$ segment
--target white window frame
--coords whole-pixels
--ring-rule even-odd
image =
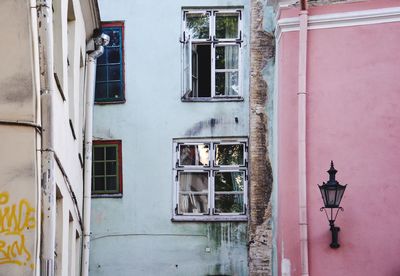
[[[247,138],[239,137],[241,138],[218,138],[186,139],[174,139],[173,144],[173,196],[172,217],[172,221],[247,221],[248,217],[248,142]],[[180,172],[195,172],[208,173],[208,213],[178,213],[179,207],[179,188]],[[209,145],[209,165],[181,165],[180,160],[180,145],[198,145],[201,144],[205,144]],[[216,165],[215,161],[216,145],[228,145],[243,144],[243,164],[239,165]],[[239,172],[243,173],[243,179],[244,185],[243,192],[237,191],[238,192],[233,191],[215,192],[215,174],[219,172]],[[215,195],[219,193],[222,194],[243,194],[243,213],[215,213]]]
[[[239,8],[225,9],[182,9],[182,19],[181,40],[180,40],[182,47],[182,90],[181,101],[220,101],[243,100],[242,85],[242,58],[243,36],[243,9]],[[211,45],[211,97],[200,97],[194,96],[188,97],[188,93],[195,93],[199,91],[193,91],[192,82],[192,44],[201,45]],[[210,17],[209,24],[209,39],[192,39],[186,28],[186,14],[206,14],[208,13]],[[238,14],[238,37],[234,38],[217,39],[215,27],[216,19],[216,14]],[[215,52],[216,46],[226,46],[229,45],[238,45],[238,69],[216,69],[215,58]],[[216,72],[227,72],[232,71],[238,72],[238,95],[216,95],[215,82],[215,78]]]

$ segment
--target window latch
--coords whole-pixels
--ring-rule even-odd
[[[186,33],[184,30],[183,35],[183,39],[181,39],[180,37],[179,42],[183,44],[187,44],[188,42],[188,40],[186,38]]]

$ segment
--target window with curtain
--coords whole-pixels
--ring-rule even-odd
[[[242,10],[238,9],[231,10],[225,9],[207,9],[203,10],[189,9],[183,9],[182,37],[181,41],[182,47],[183,60],[182,71],[182,100],[207,100],[211,99],[228,100],[241,98],[240,62],[242,42]]]
[[[174,156],[175,162],[174,169],[174,205],[173,220],[179,221],[196,220],[247,220],[247,140],[242,138],[234,139],[227,139],[206,139],[182,140],[178,139],[174,141],[174,145],[175,151]]]

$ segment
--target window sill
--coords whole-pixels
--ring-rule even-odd
[[[174,215],[171,219],[172,222],[227,222],[234,221],[241,222],[245,222],[249,221],[247,215],[233,215],[229,216],[217,215],[212,216],[204,215],[189,216],[185,215]]]
[[[126,102],[125,98],[124,100],[112,101],[95,101],[94,104],[97,105],[102,105],[117,104],[124,104]]]
[[[181,98],[181,101],[184,102],[240,102],[244,101],[244,98],[242,97],[215,97],[213,98],[209,97],[205,97],[203,98]]]
[[[122,193],[118,193],[114,194],[92,194],[91,197],[94,198],[122,198]]]

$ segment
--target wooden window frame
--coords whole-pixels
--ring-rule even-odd
[[[114,104],[122,104],[126,102],[125,87],[126,89],[125,76],[125,42],[124,44],[125,38],[125,25],[124,21],[103,21],[105,22],[101,22],[101,27],[104,28],[110,28],[117,27],[121,28],[121,39],[120,43],[121,49],[121,83],[122,81],[121,88],[121,98],[116,99],[110,98],[106,98],[102,100],[98,99],[96,99],[96,93],[95,95],[95,99],[94,103],[97,105]],[[96,69],[97,71],[97,67],[96,65]]]
[[[174,222],[195,221],[248,221],[248,139],[243,137],[221,137],[223,138],[179,139],[174,139],[173,142],[173,188],[173,201],[172,216],[171,220]],[[196,173],[196,172],[203,173],[208,172],[208,187],[207,191],[208,195],[208,213],[179,213],[179,188],[180,174],[181,172]],[[219,213],[215,212],[215,199],[216,195],[224,193],[215,191],[215,174],[225,172],[238,172],[243,174],[244,189],[243,190],[243,207],[244,209],[242,213]],[[209,145],[209,165],[183,165],[180,161],[180,146],[185,145],[198,145],[200,144]],[[233,165],[223,165],[217,166],[215,163],[216,145],[234,145],[237,144],[243,144],[243,164]],[[240,194],[240,192],[229,192],[225,194]]]
[[[238,101],[244,101],[243,94],[243,71],[242,67],[243,35],[243,8],[224,8],[220,9],[216,8],[204,8],[200,9],[184,8],[182,10],[181,44],[182,48],[182,56],[181,75],[182,83],[181,102],[205,102]],[[211,87],[210,91],[211,95],[209,97],[187,96],[191,93],[195,93],[193,86],[193,82],[194,76],[192,75],[193,69],[192,53],[190,58],[186,56],[189,51],[186,47],[190,47],[190,52],[192,52],[192,45],[211,45],[211,61],[210,65],[211,75]],[[209,39],[204,38],[200,39],[190,39],[186,29],[186,14],[208,14],[209,18]],[[217,14],[238,14],[238,38],[232,38],[216,39],[216,20]],[[237,72],[238,76],[238,95],[217,95],[215,87],[216,81],[216,73],[221,72],[230,72],[228,71]],[[216,47],[231,46],[238,46],[238,69],[216,69],[215,54],[216,56]],[[190,72],[191,79],[187,80],[189,77],[187,71]],[[190,89],[186,86],[189,85]]]
[[[117,146],[117,168],[118,176],[117,181],[118,179],[117,187],[119,188],[117,192],[112,192],[98,193],[94,192],[93,187],[94,170],[92,176],[91,190],[91,194],[93,198],[115,197],[122,197],[123,191],[123,178],[122,171],[123,173],[122,166],[122,141],[120,140],[94,140],[93,143],[93,149],[95,146],[108,145],[113,145]],[[93,151],[92,158],[92,164],[94,160],[94,150]],[[92,165],[93,168],[93,164]]]

